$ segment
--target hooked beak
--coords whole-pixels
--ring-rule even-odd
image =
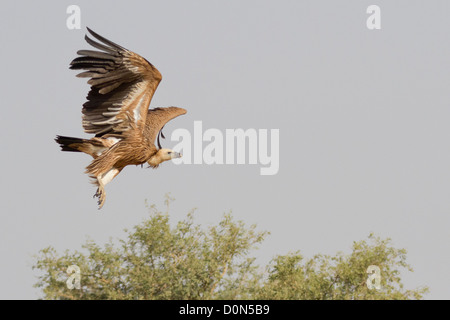
[[[172,152],[172,159],[179,158],[183,157],[182,156],[182,154],[177,152]]]

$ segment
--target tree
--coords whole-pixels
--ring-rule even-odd
[[[116,243],[110,241],[102,248],[91,240],[82,246],[85,252],[68,252],[60,256],[52,246],[39,251],[34,268],[41,271],[35,286],[41,289],[44,299],[421,299],[427,288],[404,290],[400,277],[400,268],[412,269],[406,262],[406,250],[391,248],[389,239],[382,240],[372,235],[368,238],[371,244],[365,241],[355,242],[350,256],[339,253],[335,256],[317,255],[305,261],[299,252],[275,257],[264,271],[260,271],[251,253],[261,244],[268,233],[255,231],[256,226],[246,227],[242,221],[234,221],[230,214],[225,214],[218,225],[204,229],[194,224],[192,211],[174,227],[170,227],[168,210],[170,199],[166,200],[167,212],[163,213],[157,210],[155,206],[150,207],[150,216],[130,231],[126,230],[127,238]],[[369,289],[366,282],[370,275],[365,272],[370,264],[380,268],[381,289]],[[75,274],[67,274],[69,266],[79,267],[80,288],[69,289]]]
[[[368,241],[363,240],[353,243],[352,251],[348,256],[340,252],[333,256],[319,254],[310,259],[305,260],[302,255],[298,252],[274,258],[267,268],[268,278],[256,296],[260,299],[316,299],[325,300],[332,299],[337,300],[397,299],[421,299],[429,288],[425,287],[414,290],[405,290],[400,277],[400,270],[405,269],[412,272],[412,267],[406,263],[406,249],[396,249],[390,246],[391,239],[382,240],[370,233]],[[379,274],[373,274],[371,269],[378,269]],[[379,286],[373,286],[375,281],[379,281]]]
[[[120,240],[117,246],[111,241],[102,248],[92,241],[88,241],[83,247],[87,253],[75,252],[58,256],[54,248],[50,247],[41,250],[37,261],[33,268],[44,271],[39,277],[39,281],[35,286],[41,288],[45,299],[223,299],[250,298],[247,288],[252,288],[258,278],[254,264],[254,258],[248,256],[249,251],[263,240],[266,232],[254,232],[255,226],[246,229],[242,221],[234,222],[230,214],[226,214],[218,226],[210,227],[205,231],[193,223],[193,212],[189,213],[184,221],[180,221],[175,228],[171,228],[168,213],[161,213],[152,205],[150,218],[145,220],[131,232],[125,230],[128,234],[127,240]],[[66,270],[71,264],[80,267],[81,288],[70,290],[66,283],[68,277]],[[170,201],[166,201],[167,208]]]

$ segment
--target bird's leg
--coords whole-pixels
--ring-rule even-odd
[[[98,175],[99,176],[96,176],[98,188],[96,193],[93,197],[98,197],[98,201],[99,209],[101,209],[104,203],[106,198],[105,185],[112,181],[117,174],[120,173],[121,169],[118,169],[113,167],[106,172]]]
[[[101,180],[100,177],[97,177],[98,184],[98,188],[94,196],[98,198],[98,202],[99,208],[97,209],[101,209],[105,201],[106,197],[106,193],[104,187],[104,185]]]

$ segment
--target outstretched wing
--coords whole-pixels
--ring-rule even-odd
[[[161,131],[165,124],[169,121],[177,117],[186,113],[187,112],[185,109],[177,107],[168,107],[164,108],[156,108],[148,110],[148,114],[146,119],[146,123],[145,134],[150,142],[153,143],[158,136],[158,147],[161,148],[159,138],[160,134],[162,135]]]
[[[83,127],[86,133],[94,133],[97,137],[107,134],[124,137],[138,130],[142,134],[144,129],[149,105],[153,95],[162,77],[158,70],[144,58],[108,40],[87,28],[90,34],[102,43],[94,41],[86,35],[85,39],[90,45],[102,51],[81,50],[76,53],[82,57],[75,58],[71,63],[70,69],[76,69],[87,70],[76,76],[90,78],[88,82],[91,86],[87,98],[87,102],[83,104]]]

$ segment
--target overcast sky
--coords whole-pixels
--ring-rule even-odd
[[[2,1],[0,25],[1,38],[2,138],[0,163],[3,171],[0,181],[1,298],[37,299],[40,292],[31,286],[37,281],[33,255],[50,244],[59,251],[79,249],[88,236],[101,244],[112,238],[124,237],[123,229],[139,224],[148,214],[144,200],[163,208],[164,195],[169,192],[176,200],[171,206],[171,217],[174,222],[184,218],[187,212],[196,207],[195,221],[205,226],[218,223],[225,212],[271,233],[257,253],[259,263],[264,264],[276,255],[299,250],[308,258],[317,253],[334,254],[338,251],[350,252],[352,242],[364,239],[372,232],[384,238],[391,237],[395,247],[408,249],[407,260],[415,270],[402,276],[407,289],[429,285],[429,299],[450,299],[450,235],[448,230],[450,222],[450,39],[449,1],[210,1],[57,1],[7,1]],[[91,162],[88,155],[62,152],[53,140],[56,134],[88,138],[81,127],[81,108],[90,87],[67,67],[78,50],[90,48],[84,40],[86,26],[113,41],[143,56],[157,67],[164,77],[150,106],[180,106],[189,112],[165,125],[163,146],[170,148],[179,143],[170,139],[173,130],[185,128],[194,135],[194,121],[201,121],[203,129],[214,128],[225,133],[226,129],[279,129],[279,172],[275,175],[260,175],[260,164],[222,165],[164,163],[157,170],[128,167],[106,188],[107,200],[100,212],[93,197],[95,191],[83,169]],[[77,4],[81,10],[81,30],[69,30],[66,25],[68,5]],[[381,30],[369,30],[366,25],[368,6],[374,4],[381,8]]]

